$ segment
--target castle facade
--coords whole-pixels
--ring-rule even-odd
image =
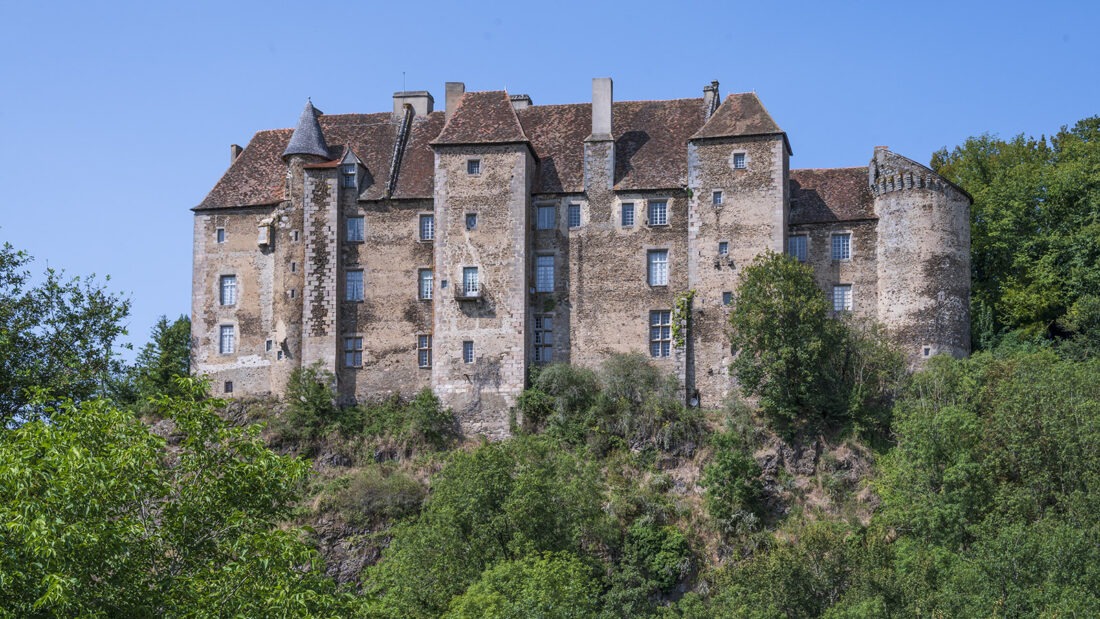
[[[308,102],[295,128],[258,132],[243,150],[234,145],[231,166],[195,209],[192,332],[194,370],[210,376],[219,396],[282,394],[292,369],[317,364],[333,373],[344,400],[364,400],[431,389],[456,411],[466,432],[500,436],[508,433],[508,414],[534,365],[556,362],[594,366],[613,353],[638,351],[681,380],[689,404],[715,406],[734,390],[726,322],[741,269],[764,251],[787,252],[810,265],[836,310],[881,321],[914,364],[935,354],[966,355],[969,349],[969,195],[924,166],[877,146],[868,167],[790,170],[791,143],[753,92],[720,97],[717,81],[705,87],[701,98],[615,103],[611,79],[597,78],[591,103],[538,106],[528,97],[499,91],[466,92],[462,83],[447,83],[445,112],[437,112],[429,92],[395,92],[391,113],[323,115]]]

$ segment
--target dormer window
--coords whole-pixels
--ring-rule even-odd
[[[342,177],[342,186],[346,188],[353,188],[357,186],[356,178],[357,174],[357,164],[353,163],[346,163],[341,165]]]

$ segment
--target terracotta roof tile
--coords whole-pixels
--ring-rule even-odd
[[[790,170],[791,205],[790,224],[822,223],[871,219],[875,218],[872,195],[868,186],[868,167],[813,169]]]
[[[539,193],[583,192],[583,169],[584,141],[591,131],[591,104],[570,104],[534,106],[520,110],[517,114],[525,133],[528,137],[532,148],[539,160],[539,176],[534,192]]]
[[[528,141],[518,120],[506,91],[487,91],[485,92],[468,92],[463,95],[442,132],[433,143],[438,145],[461,144],[511,143]]]
[[[702,128],[691,137],[695,139],[756,135],[763,135],[783,133],[759,100],[755,93],[730,94]]]
[[[231,207],[276,204],[284,199],[286,165],[282,159],[282,153],[291,139],[292,129],[263,130],[256,134],[196,209],[227,208]]]

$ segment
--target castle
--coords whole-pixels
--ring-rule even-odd
[[[969,351],[969,195],[926,167],[879,146],[867,167],[790,170],[791,143],[753,92],[720,97],[717,81],[703,88],[702,98],[615,102],[610,78],[597,78],[591,103],[544,106],[505,91],[466,92],[463,83],[446,83],[445,112],[435,111],[433,96],[423,91],[394,93],[392,113],[324,115],[308,102],[294,129],[259,131],[245,149],[233,145],[231,166],[195,209],[192,332],[194,371],[210,376],[219,396],[282,394],[292,369],[317,364],[335,374],[341,398],[364,400],[430,388],[457,413],[466,432],[500,436],[508,432],[508,414],[534,365],[561,361],[593,367],[615,352],[640,352],[680,379],[691,405],[715,406],[734,389],[726,324],[740,269],[766,250],[789,253],[810,264],[835,309],[881,321],[914,363],[937,353],[964,355]]]

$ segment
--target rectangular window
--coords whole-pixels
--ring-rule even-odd
[[[463,341],[463,347],[462,354],[464,363],[470,364],[474,362],[474,343],[471,341]]]
[[[540,255],[536,257],[536,282],[535,284],[536,292],[552,292],[554,289],[555,278],[554,277],[554,256],[550,255]]]
[[[467,171],[469,175],[476,175],[480,174],[480,159],[469,159],[467,162]]]
[[[746,157],[745,153],[735,153],[733,156],[733,169],[746,169]]]
[[[294,230],[291,234],[292,241],[297,242],[299,241],[299,232],[298,230]]]
[[[635,224],[635,216],[634,203],[623,203],[621,206],[621,223],[622,227],[633,227]]]
[[[348,217],[346,221],[346,240],[349,242],[362,242],[365,240],[364,219],[363,217]]]
[[[850,285],[837,285],[833,286],[833,308],[835,312],[847,311],[851,311],[852,307],[852,286]]]
[[[233,381],[225,381],[223,387],[223,392],[227,394],[233,393],[234,388]]]
[[[417,336],[417,350],[418,366],[421,368],[430,368],[432,365],[432,336],[429,334],[422,334]]]
[[[537,218],[536,227],[540,230],[549,230],[555,228],[556,210],[555,206],[537,206]]]
[[[718,254],[723,256],[729,254],[729,245],[728,241],[720,241],[718,244]]]
[[[668,285],[668,250],[650,250],[647,254],[647,260],[648,264],[647,273],[647,280],[650,286],[664,286]]]
[[[648,204],[648,225],[653,226],[662,226],[668,224],[667,201],[650,201]]]
[[[832,260],[849,260],[851,256],[850,247],[850,233],[832,234],[831,241],[831,256]]]
[[[803,235],[789,236],[788,243],[788,254],[796,259],[800,262],[805,262],[807,259],[807,236]]]
[[[727,306],[732,304],[732,292],[722,292],[722,305]]]
[[[269,339],[265,341],[265,351],[268,352],[272,351],[273,347],[273,341]]]
[[[659,310],[650,312],[650,353],[652,357],[669,357],[671,353],[671,311]]]
[[[570,228],[578,228],[581,224],[581,208],[579,204],[568,204],[567,219],[569,229]]]
[[[290,264],[290,272],[295,273],[297,269],[297,263],[293,261]]]
[[[357,186],[356,180],[357,170],[357,164],[353,163],[348,164],[344,164],[341,166],[343,179],[342,187],[349,188],[353,188]]]
[[[712,206],[719,206],[723,204],[723,191],[712,191]]]
[[[362,363],[363,337],[344,337],[344,363],[345,367],[361,367]]]
[[[418,272],[418,297],[422,300],[431,300],[433,296],[433,282],[434,278],[432,269],[420,269]]]
[[[225,242],[226,238],[226,232],[224,228],[216,228],[216,242],[220,244]]]
[[[465,217],[465,225],[467,230],[472,230],[476,229],[477,225],[477,220],[478,218],[477,213],[467,213]]]
[[[236,305],[237,295],[237,284],[235,275],[223,275],[220,279],[220,304],[224,306]]]
[[[346,272],[345,282],[346,286],[345,291],[346,291],[345,300],[350,301],[364,301],[364,279],[362,270],[350,270]]]
[[[536,315],[534,329],[534,361],[537,363],[550,363],[552,360],[553,344],[553,321],[551,316],[547,315]]]
[[[463,267],[463,290],[464,296],[470,297],[474,297],[478,296],[480,291],[478,267]]]
[[[430,214],[424,214],[419,216],[419,237],[421,241],[429,241],[434,239],[434,215]]]
[[[230,325],[222,325],[220,327],[219,350],[220,354],[232,354],[235,350],[235,338],[234,327]]]

